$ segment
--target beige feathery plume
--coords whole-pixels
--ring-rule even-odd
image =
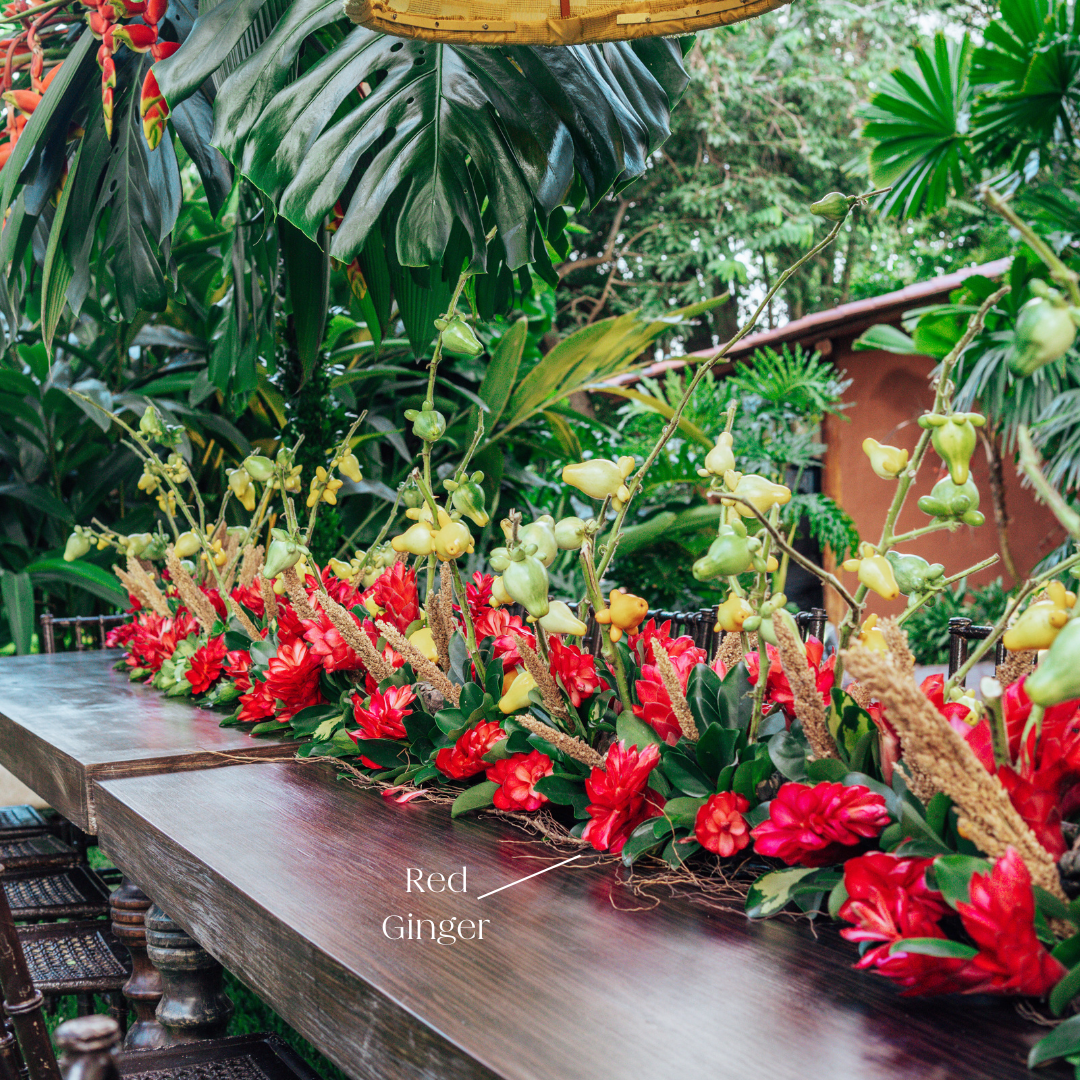
[[[376,627],[389,645],[409,663],[417,674],[429,682],[456,706],[460,700],[461,687],[451,682],[441,668],[429,660],[395,627],[383,620],[376,620]]]
[[[152,606],[144,594],[140,585],[121,567],[117,565],[113,568],[113,572],[130,596],[135,600],[144,608],[152,611]]]
[[[176,586],[183,603],[192,613],[206,633],[210,634],[218,617],[216,611],[208,598],[198,587],[175,553],[175,548],[171,544],[166,550],[166,564],[173,582]]]
[[[259,577],[259,588],[264,604],[264,615],[267,620],[276,620],[278,616],[278,610],[277,597],[273,589],[273,585],[272,581],[264,577]]]
[[[310,601],[307,593],[294,567],[288,567],[283,573],[283,580],[292,605],[298,616],[303,620],[317,620],[318,616]]]
[[[144,606],[149,606],[154,612],[163,617],[171,617],[171,611],[165,596],[141,562],[132,556],[127,557],[127,576],[138,588]]]
[[[223,565],[229,569],[222,583],[222,592],[226,594],[231,593],[235,580],[238,564],[239,536],[226,534],[222,551],[227,559]]]
[[[517,650],[526,669],[532,677],[540,691],[544,705],[550,714],[567,724],[572,723],[557,684],[548,666],[540,656],[520,634],[514,634]]]
[[[725,632],[717,649],[716,657],[723,665],[727,672],[744,659],[741,633],[736,632]],[[755,633],[748,636],[750,651],[757,650],[757,637]]]
[[[794,700],[794,709],[816,759],[839,758],[834,739],[829,729],[825,709],[803,646],[779,613],[772,617],[772,624],[777,640],[777,648],[783,669],[791,687]]]
[[[1002,857],[1009,845],[1017,850],[1031,874],[1033,882],[1065,901],[1054,858],[1040,845],[1033,832],[1013,806],[1001,782],[984,769],[968,744],[921,692],[910,675],[902,671],[890,654],[886,657],[856,644],[842,654],[844,666],[870,690],[874,697],[886,706],[890,721],[899,734],[905,761],[921,771],[935,787],[949,796],[957,808],[961,832],[990,857]]]
[[[859,682],[853,682],[844,687],[845,692],[865,711],[869,713],[872,702],[872,695]]]
[[[247,588],[251,586],[262,567],[264,559],[264,549],[261,545],[248,546],[244,551],[238,578],[239,587]]]
[[[322,588],[318,594],[318,603],[345,641],[361,658],[367,670],[378,683],[392,675],[394,670],[392,666],[381,654],[362,627],[358,626],[354,618],[346,609],[331,598]]]
[[[676,670],[666,649],[657,639],[654,643],[654,656],[657,668],[683,735],[692,742],[698,742],[700,735],[695,720],[684,693]]]
[[[1008,651],[1002,663],[996,667],[995,676],[1003,690],[1032,672],[1038,653],[1034,650],[1021,650],[1019,651]]]
[[[401,551],[396,554],[394,562],[395,564],[400,563],[405,563],[407,564],[410,558],[410,553],[406,551]]]
[[[258,641],[261,636],[260,632],[248,616],[238,601],[230,595],[226,595],[229,608],[234,616],[252,641]]]
[[[531,732],[546,740],[567,756],[575,759],[590,767],[604,768],[605,760],[599,753],[582,740],[559,731],[528,714],[515,714],[513,719]]]
[[[432,592],[428,594],[427,604],[428,624],[438,655],[438,664],[444,671],[448,671],[450,666],[449,649],[450,640],[454,632],[453,615],[453,598],[450,574],[444,570],[440,576],[440,588],[438,593]]]
[[[880,620],[878,627],[882,632],[890,653],[900,669],[910,673],[914,671],[915,660],[910,650],[906,633],[893,616]]]

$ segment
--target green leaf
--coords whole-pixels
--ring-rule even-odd
[[[843,781],[848,772],[848,767],[842,762],[836,759],[819,759],[807,763],[806,768],[807,775],[806,779],[809,784],[816,784],[826,782],[834,783]]]
[[[49,233],[43,268],[41,305],[42,309],[42,337],[47,351],[51,354],[53,337],[66,305],[66,292],[73,275],[73,268],[65,248],[60,242],[67,224],[66,217],[85,144],[81,140],[71,163]]]
[[[3,601],[4,610],[18,655],[30,654],[34,629],[34,609],[33,588],[29,574],[0,570],[0,597]]]
[[[698,664],[693,667],[687,680],[686,697],[696,723],[700,732],[706,732],[711,727],[727,728],[731,726],[729,722],[728,702],[724,695],[720,677],[706,665]]]
[[[928,938],[901,938],[892,943],[889,950],[890,956],[900,952],[913,953],[938,957],[956,959],[970,959],[978,954],[978,948],[948,939]]]
[[[279,221],[279,241],[286,272],[288,291],[303,383],[309,378],[319,357],[326,321],[329,299],[330,275],[330,258],[321,246],[325,239],[325,229],[319,229],[316,240],[311,240],[286,220]]]
[[[127,607],[129,602],[127,594],[114,575],[96,564],[80,561],[68,563],[61,558],[40,559],[24,567],[36,583],[60,582],[78,587],[121,609]]]
[[[750,888],[746,902],[746,915],[751,918],[765,918],[782,910],[794,897],[796,888],[818,872],[815,868],[792,868],[768,873],[757,879]]]
[[[1070,970],[1067,975],[1062,978],[1050,993],[1049,998],[1050,1009],[1055,1016],[1060,1016],[1064,1010],[1072,1000],[1080,991],[1080,965]]]
[[[675,828],[693,828],[696,820],[697,813],[707,800],[706,798],[677,797],[666,801],[663,810],[663,815],[670,820]]]
[[[869,157],[870,175],[876,187],[893,186],[884,200],[885,211],[903,217],[932,212],[945,206],[950,190],[960,193],[965,189],[961,165],[966,153],[964,126],[973,95],[969,79],[973,45],[966,34],[960,42],[950,42],[942,32],[934,37],[932,54],[920,45],[914,49],[915,63],[902,66],[882,80],[882,88],[862,114],[867,121],[862,133],[875,143]]]
[[[387,769],[396,766],[405,766],[408,762],[408,748],[404,743],[393,740],[381,739],[358,739],[354,746],[350,737],[349,744],[353,752],[368,758]],[[346,732],[340,731],[335,734],[335,738],[342,737],[348,737]],[[342,745],[346,744],[343,740]]]
[[[911,337],[895,327],[888,324],[877,324],[867,330],[851,344],[854,350],[881,351],[903,355],[915,355],[919,351]]]
[[[1048,920],[1055,919],[1076,923],[1076,919],[1067,903],[1040,886],[1032,885],[1037,908]]]
[[[642,750],[651,745],[663,745],[662,741],[651,726],[624,710],[618,717],[616,721],[616,734],[618,739],[623,741],[628,749],[635,746]]]
[[[546,796],[552,803],[572,806],[576,813],[583,813],[590,800],[581,782],[575,782],[563,777],[551,775],[539,779],[533,787],[537,792]]]
[[[637,390],[612,384],[605,387],[605,393],[626,398],[634,401],[659,414],[667,420],[671,420],[675,414],[674,408],[665,401]],[[700,446],[708,450],[712,449],[715,441],[704,433],[700,428],[685,417],[680,417],[677,428]],[[727,300],[726,294],[722,299]]]
[[[1075,933],[1070,937],[1065,939],[1057,944],[1052,951],[1052,955],[1069,970],[1080,964],[1080,933]]]
[[[687,758],[682,755],[669,751],[664,754],[662,761],[663,772],[675,787],[686,795],[695,798],[705,797],[711,794],[712,788],[710,783],[698,768]]]
[[[518,372],[528,336],[528,319],[522,318],[512,324],[501,337],[492,351],[489,363],[479,390],[479,396],[489,409],[484,418],[485,431],[490,433],[494,431],[510,397],[513,388],[517,380]],[[479,416],[479,410],[474,408],[470,422],[470,433],[475,432]]]
[[[769,755],[774,766],[787,780],[801,782],[807,778],[807,758],[810,752],[808,743],[800,728],[796,730],[788,730],[780,732],[770,738],[768,742]]]
[[[1080,1053],[1080,1014],[1070,1018],[1059,1025],[1032,1047],[1028,1057],[1028,1068],[1033,1069],[1040,1065],[1045,1064],[1058,1058]]]
[[[698,764],[705,773],[714,783],[723,769],[734,762],[736,747],[741,735],[739,731],[723,727],[718,723],[712,723],[703,730],[695,749]]]
[[[500,785],[493,781],[483,781],[466,789],[455,799],[451,811],[452,818],[456,818],[467,812],[484,808],[493,804],[493,795],[499,789]]]
[[[942,894],[946,902],[956,910],[958,903],[970,903],[970,878],[975,873],[985,874],[991,870],[991,864],[983,859],[956,854],[942,855],[935,859],[932,868],[932,883]]]
[[[635,829],[622,848],[621,857],[624,865],[631,866],[645,853],[661,845],[670,829],[670,823],[661,818],[647,820]],[[656,829],[658,825],[665,827],[667,831],[658,837]]]
[[[0,496],[6,496],[17,500],[66,524],[72,522],[72,513],[66,505],[42,485],[31,485],[21,482],[0,483]]]

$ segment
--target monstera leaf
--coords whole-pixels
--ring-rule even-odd
[[[311,238],[336,207],[343,215],[333,235],[330,254],[347,263],[359,253],[377,223],[394,243],[397,261],[405,267],[441,265],[455,231],[466,237],[468,257],[474,268],[488,267],[485,235],[496,225],[495,253],[512,270],[544,257],[544,231],[553,210],[567,200],[594,202],[643,171],[649,154],[668,136],[670,110],[687,83],[679,42],[667,39],[554,49],[448,46],[381,35],[342,20],[340,0],[293,0],[268,36],[221,84],[215,102],[215,145],[274,202],[280,213]],[[184,47],[154,68],[162,92],[174,107],[216,72],[264,7],[258,0],[226,0],[198,19]]]

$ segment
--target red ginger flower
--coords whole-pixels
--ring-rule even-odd
[[[640,678],[635,684],[635,692],[640,704],[632,706],[634,715],[648,723],[666,743],[673,746],[683,734],[667,692],[655,663],[643,663],[640,670]],[[658,642],[667,648],[682,688],[685,692],[691,670],[706,659],[705,651],[693,645],[692,639],[686,636],[673,640],[663,632],[671,623],[665,623],[661,631],[650,630],[638,636],[643,643],[643,653],[647,656],[653,655],[653,644]]]
[[[163,663],[171,654],[171,650],[166,651],[162,638],[165,626],[169,621],[153,612],[145,612],[136,619],[134,632],[130,635],[125,663],[131,668],[144,668],[156,673]]]
[[[240,711],[237,718],[241,722],[261,721],[274,716],[277,705],[273,695],[266,681],[251,683],[249,678],[250,689],[240,699]]]
[[[279,646],[276,656],[269,660],[266,683],[267,693],[281,704],[275,715],[279,721],[284,722],[303,709],[322,702],[319,680],[322,667],[319,657],[312,653],[302,641],[297,640]]]
[[[362,605],[363,590],[356,588],[347,581],[337,577],[328,566],[322,573],[322,584],[328,595],[347,610],[352,611],[353,608]],[[309,575],[309,579],[314,586],[315,582]]]
[[[262,619],[265,614],[265,603],[262,596],[257,580],[247,587],[237,586],[231,592],[232,598],[243,606],[257,619]]]
[[[278,608],[277,625],[279,645],[288,642],[292,642],[303,639],[306,628],[289,602],[283,598],[278,598],[277,602]]]
[[[381,617],[394,626],[404,634],[410,625],[419,618],[419,606],[415,570],[406,570],[404,563],[396,563],[384,571],[371,587],[362,594],[361,602],[371,599],[385,612]]]
[[[647,789],[648,777],[660,758],[659,747],[652,743],[640,753],[636,746],[627,749],[621,740],[609,747],[603,770],[595,766],[585,784],[590,801],[586,809],[591,819],[581,834],[596,850],[619,852],[632,832],[641,822],[662,812],[665,800],[655,792]]]
[[[557,636],[551,636],[548,640],[548,655],[550,672],[561,685],[575,708],[580,707],[584,698],[590,697],[598,691],[609,689],[608,684],[597,674],[595,657],[572,645],[563,644]]]
[[[363,667],[361,657],[349,646],[326,614],[319,608],[317,620],[303,620],[304,631],[303,638],[310,643],[312,653],[319,657],[324,669],[328,672],[340,670],[356,670]],[[361,624],[350,614],[359,631]]]
[[[889,822],[884,798],[864,786],[825,782],[812,786],[790,782],[784,784],[769,805],[770,816],[752,831],[756,853],[779,858],[789,865],[799,864],[808,867],[826,866],[851,854],[847,849],[879,835]]]
[[[438,751],[435,758],[435,766],[448,777],[452,779],[464,779],[484,771],[490,764],[482,759],[495,745],[507,737],[498,721],[480,722],[466,731],[459,737],[453,748],[447,747]]]
[[[658,628],[654,619],[649,619],[637,633],[627,635],[628,648],[640,656],[642,664],[655,663],[655,646],[658,642],[666,649],[680,674],[697,664],[705,661],[707,655],[705,651],[694,645],[692,638],[686,635],[674,638],[670,634],[671,620],[666,621]]]
[[[358,695],[354,695],[354,717],[359,725],[359,730],[348,732],[358,745],[365,739],[402,739],[408,737],[402,721],[413,712],[408,706],[417,698],[415,692],[409,686],[390,686],[383,693],[376,689],[371,695],[366,708]]]
[[[465,584],[467,606],[471,617],[475,623],[486,611],[491,610],[490,602],[492,594],[494,576],[475,572],[471,580]]]
[[[245,693],[251,689],[251,678],[249,673],[252,663],[250,654],[245,650],[232,650],[227,653],[226,664],[224,670],[225,675],[232,680],[238,689]]]
[[[699,809],[695,818],[694,835],[698,842],[709,851],[726,858],[747,847],[750,842],[749,827],[742,815],[749,809],[749,802],[744,796],[730,791],[712,795]]]
[[[1017,994],[1039,996],[1048,993],[1067,971],[1040,943],[1034,929],[1035,905],[1029,871],[1016,851],[1010,846],[988,874],[973,874],[970,881],[970,902],[956,904],[961,923],[980,951],[971,959],[953,959],[889,950],[898,939],[915,937],[946,938],[938,923],[949,910],[939,895],[927,889],[924,873],[932,860],[901,859],[877,851],[847,862],[844,882],[850,898],[840,909],[840,916],[859,925],[841,932],[847,940],[883,942],[865,954],[856,967],[873,969],[903,986],[906,994],[971,993]]]
[[[873,970],[904,987],[906,994],[927,994],[951,992],[964,965],[963,960],[899,951],[890,955],[891,945],[901,938],[946,938],[938,923],[950,911],[940,893],[930,890],[926,883],[926,871],[934,860],[921,858],[901,858],[882,852],[871,852],[849,860],[844,867],[844,883],[849,898],[839,910],[840,917],[857,925],[840,933],[848,941],[881,943],[865,951],[856,968]]]
[[[126,645],[138,632],[138,627],[134,620],[120,624],[107,632],[105,643],[105,648],[120,648]]]
[[[502,810],[533,811],[548,801],[547,797],[535,791],[535,785],[538,780],[553,773],[554,769],[551,759],[539,751],[535,750],[528,754],[516,754],[502,760],[487,768],[486,773],[488,779],[501,785],[492,797],[495,807]]]
[[[186,677],[192,685],[194,695],[204,693],[221,676],[227,653],[223,634],[211,639],[191,656]]]
[[[519,616],[509,614],[505,609],[486,608],[473,623],[478,644],[490,637],[495,638],[493,658],[502,661],[504,674],[523,663],[518,651],[518,638],[524,639],[527,645],[535,648],[535,633],[525,625]]]
[[[778,651],[773,645],[766,645],[769,665],[766,681],[765,706],[778,705],[784,710],[789,727],[794,717],[794,696],[780,660]],[[826,707],[831,706],[831,693],[835,680],[834,670],[836,661],[835,654],[822,664],[823,646],[819,640],[811,636],[806,641],[806,655],[815,676],[816,685]],[[759,674],[760,658],[758,652],[751,652],[744,657],[750,683],[756,686]]]
[[[1006,993],[1039,996],[1047,993],[1066,973],[1064,966],[1049,954],[1039,941],[1034,928],[1035,902],[1029,870],[1015,849],[1009,847],[988,875],[973,874],[970,884],[970,903],[958,903],[957,908],[965,929],[979,948],[979,954],[967,962],[965,973],[970,982],[963,992]]]
[[[213,586],[208,586],[204,584],[200,588],[213,607],[217,615],[226,624],[228,620],[228,611],[226,605],[217,588]]]

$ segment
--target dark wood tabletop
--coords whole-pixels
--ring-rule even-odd
[[[96,833],[96,815],[91,786],[95,778],[208,768],[233,763],[237,758],[282,759],[293,757],[295,746],[275,739],[255,738],[236,728],[220,728],[221,714],[197,709],[184,699],[168,698],[150,686],[130,683],[125,673],[111,670],[121,653],[110,651],[0,658],[0,762],[50,805],[89,834]]]
[[[314,1044],[357,1080],[488,1078],[537,1080],[974,1080],[1030,1077],[1024,1065],[1027,1050],[1046,1030],[1020,1019],[1011,1002],[986,998],[902,999],[886,980],[853,971],[856,949],[823,924],[816,942],[805,921],[748,922],[741,914],[715,913],[681,900],[650,908],[619,883],[613,866],[563,867],[480,900],[480,896],[562,858],[497,819],[451,821],[447,807],[421,802],[398,804],[336,780],[327,764],[295,762],[105,781],[98,796],[101,847],[180,924]],[[485,921],[483,938],[443,944],[426,940],[391,940],[383,931],[388,915],[415,919]],[[408,868],[443,875],[442,891],[406,892]],[[467,867],[466,893],[446,888]]]

